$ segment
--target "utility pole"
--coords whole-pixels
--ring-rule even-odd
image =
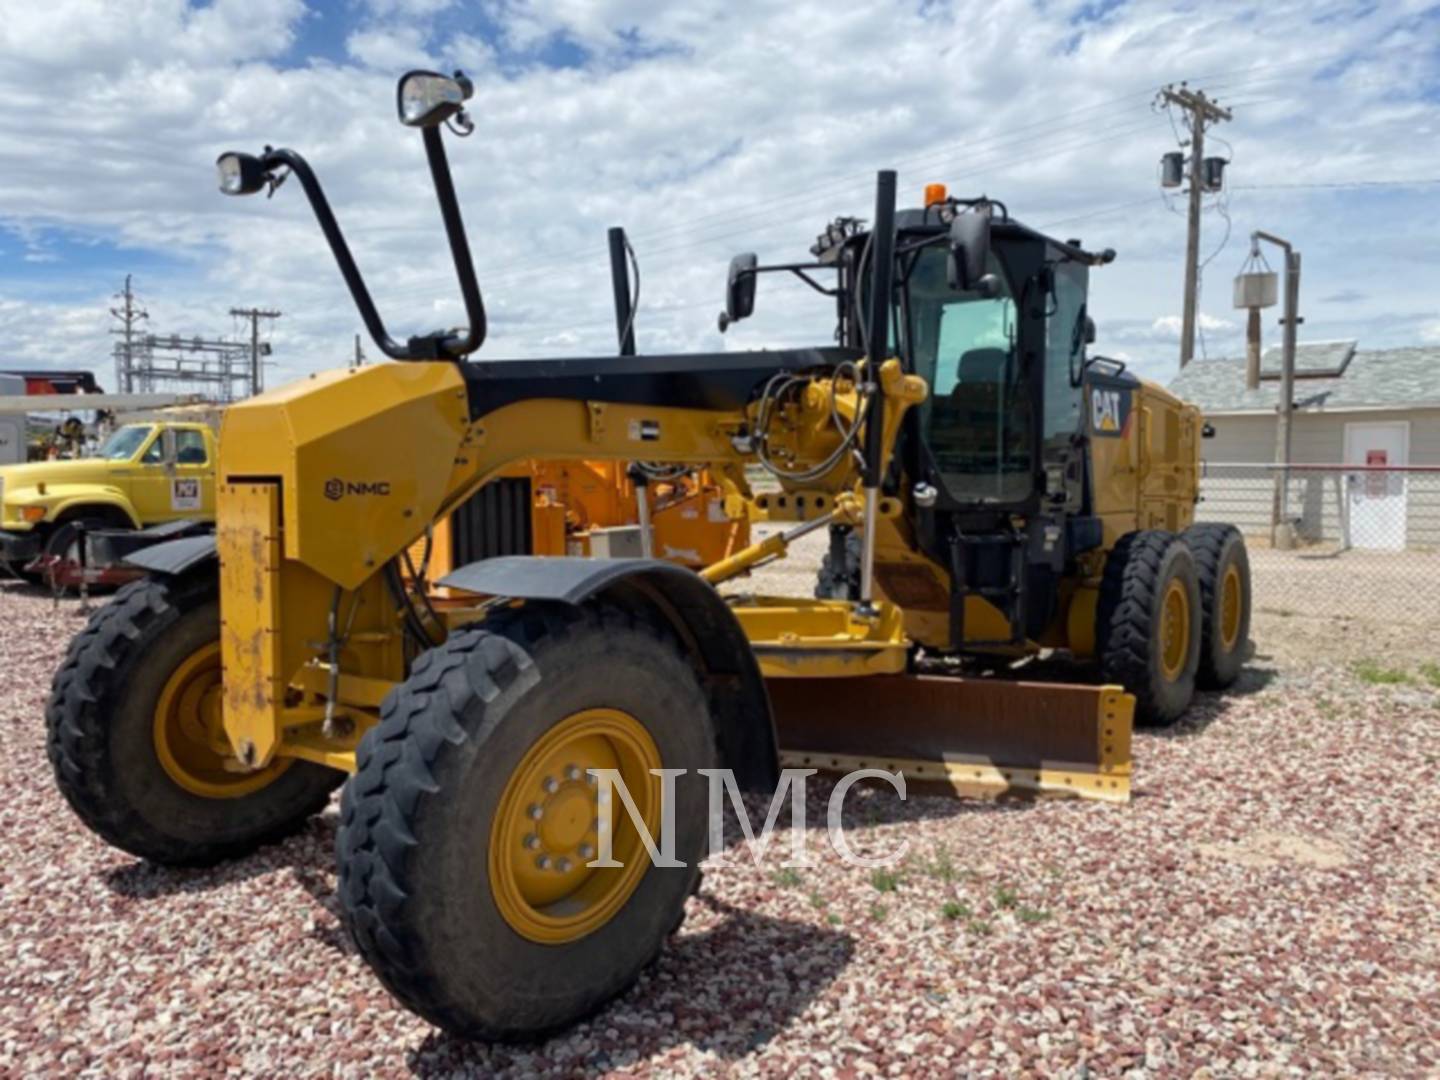
[[[115,294],[114,299],[123,301],[122,306],[109,308],[111,315],[121,320],[122,329],[109,331],[124,338],[117,349],[116,358],[117,393],[134,393],[133,361],[134,357],[134,336],[136,324],[149,318],[148,312],[136,306],[132,283],[132,276],[126,274],[123,292]]]
[[[354,336],[354,358],[352,364],[353,369],[363,366],[365,362],[365,356],[361,346],[361,339],[358,333]]]
[[[1207,184],[1204,140],[1207,126],[1232,119],[1231,111],[1222,108],[1202,91],[1189,89],[1183,81],[1178,87],[1173,85],[1163,88],[1157,98],[1157,103],[1177,107],[1184,113],[1190,131],[1188,169],[1189,188],[1188,197],[1187,243],[1180,365],[1182,369],[1193,359],[1198,299],[1200,224],[1203,193],[1207,190],[1218,190],[1219,185]]]
[[[277,310],[269,310],[254,308],[233,308],[229,310],[232,316],[249,319],[251,324],[251,389],[253,394],[258,394],[263,390],[262,354],[258,328],[260,318],[273,319],[281,317],[282,313]]]

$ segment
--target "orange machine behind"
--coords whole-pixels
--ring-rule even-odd
[[[488,484],[434,530],[427,577],[434,581],[454,567],[483,558],[514,554],[590,556],[599,553],[606,530],[637,525],[639,515],[635,487],[623,464],[605,461],[537,461],[519,463]],[[750,544],[749,520],[742,513],[732,518],[726,511],[724,485],[705,470],[647,484],[655,556],[698,569],[727,557]],[[412,555],[418,564],[425,543],[421,541]]]

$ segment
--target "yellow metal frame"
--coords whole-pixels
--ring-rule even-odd
[[[463,379],[450,363],[384,364],[314,377],[229,408],[222,436],[219,535],[223,603],[224,731],[241,762],[256,770],[279,758],[297,758],[353,772],[355,747],[406,668],[399,615],[381,580],[380,569],[489,480],[527,461],[576,460],[621,463],[639,458],[706,466],[726,492],[725,512],[752,522],[859,523],[866,507],[852,463],[846,459],[821,478],[754,496],[743,479],[755,407],[722,411],[541,398],[515,402],[471,422]],[[761,597],[731,606],[768,680],[903,674],[916,647],[950,649],[949,573],[920,552],[901,498],[888,496],[876,507],[876,610],[862,615],[851,603]],[[1132,424],[1118,437],[1093,440],[1096,511],[1105,527],[1103,549],[1081,559],[1082,576],[1065,583],[1054,621],[1037,640],[1008,650],[1023,655],[1045,645],[1093,654],[1095,612],[1104,555],[1119,534],[1152,524],[1188,525],[1197,474],[1199,413],[1146,383],[1135,393]],[[1083,791],[1094,798],[1127,796],[1131,698],[1110,687],[1102,725],[1111,747],[1099,771],[1056,762],[1023,769],[964,759],[895,762],[920,779],[975,790]],[[824,460],[839,446],[832,415],[853,419],[858,400],[852,383],[819,378],[778,411],[771,453],[798,465]],[[884,389],[882,423],[887,459],[907,410],[926,399],[927,387],[890,359],[877,372]],[[708,566],[703,576],[716,583],[784,556],[789,542],[782,535],[749,545]],[[985,599],[966,598],[967,641],[996,640],[1009,633],[1005,616]],[[480,617],[484,609],[456,595],[441,603],[442,632]],[[330,618],[338,610],[346,627],[342,642],[331,641]],[[326,644],[340,649],[333,669]],[[854,763],[838,754],[829,766]]]

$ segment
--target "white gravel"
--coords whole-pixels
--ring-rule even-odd
[[[595,1019],[544,1045],[515,1048],[457,1043],[395,1006],[343,938],[333,903],[333,810],[286,843],[214,871],[162,871],[107,848],[82,829],[55,792],[43,749],[42,713],[52,667],[80,617],[10,582],[0,585],[0,716],[4,796],[0,803],[0,1075],[594,1075],[931,1076],[939,1074],[1113,1076],[1440,1075],[1440,694],[1414,664],[1401,685],[1370,685],[1346,668],[1271,661],[1265,645],[1237,692],[1202,699],[1192,720],[1172,732],[1136,736],[1136,798],[1126,807],[1064,802],[988,804],[865,793],[853,800],[851,842],[877,850],[907,839],[911,852],[895,881],[835,862],[786,873],[784,836],[751,869],[741,844],[733,864],[709,870],[683,929],[638,987]],[[819,818],[828,789],[814,786],[809,811]]]

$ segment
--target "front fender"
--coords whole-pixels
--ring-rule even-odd
[[[46,510],[45,522],[52,524],[71,512],[82,511],[89,506],[115,510],[123,514],[132,527],[139,527],[139,518],[127,496],[117,488],[95,485],[57,485],[46,483],[46,491],[42,496],[35,487],[19,490],[6,496],[6,502],[19,506],[43,506]]]
[[[710,584],[690,569],[660,560],[508,556],[484,560],[458,568],[437,583],[443,586],[485,595],[579,605],[591,600],[609,600],[623,607],[642,607],[668,624],[693,657],[702,675],[716,725],[723,765],[733,770],[738,784],[746,790],[773,792],[779,779],[778,748],[767,691],[751,646],[733,612]]]

